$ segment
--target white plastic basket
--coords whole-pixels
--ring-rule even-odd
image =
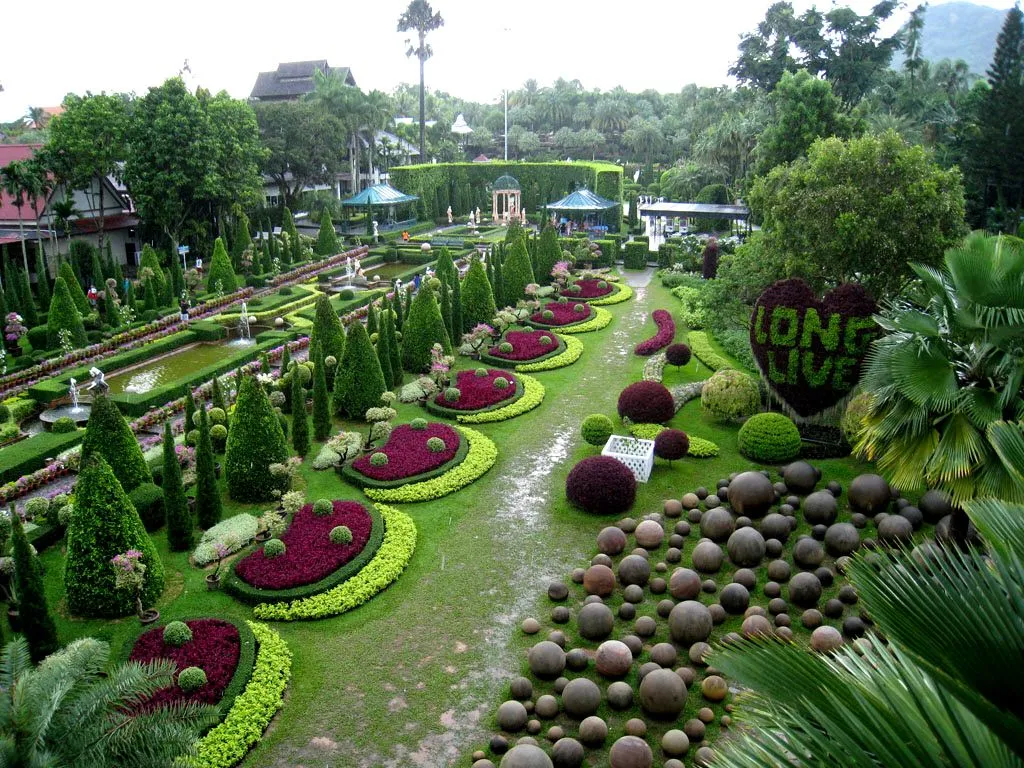
[[[608,440],[602,450],[602,455],[612,457],[620,461],[632,471],[637,481],[647,483],[654,465],[654,441],[617,435],[612,435]]]

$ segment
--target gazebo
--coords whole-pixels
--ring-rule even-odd
[[[351,198],[341,201],[341,205],[345,208],[367,208],[367,234],[372,234],[372,212],[375,207],[388,208],[388,221],[396,222],[395,210],[398,206],[412,203],[419,199],[418,196],[406,194],[386,184],[379,184],[368,187]],[[387,228],[386,222],[383,228]]]
[[[502,221],[507,222],[516,215],[526,217],[522,207],[520,183],[510,175],[503,175],[492,184],[492,202],[493,220],[496,224]]]
[[[595,225],[598,221],[607,231],[607,222],[604,217],[618,209],[619,204],[598,195],[585,188],[576,190],[559,200],[546,206],[551,211],[562,214],[565,221],[578,221]]]

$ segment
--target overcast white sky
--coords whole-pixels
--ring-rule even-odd
[[[360,88],[390,91],[397,83],[418,81],[416,61],[405,57],[404,34],[396,32],[396,22],[409,0],[306,0],[302,2],[217,0],[139,0],[135,3],[108,5],[70,0],[51,0],[45,3],[11,0],[0,16],[0,122],[23,116],[29,106],[58,105],[67,92],[140,92],[179,72],[187,58],[193,74],[188,83],[246,98],[259,71],[274,69],[278,62],[325,58],[333,66],[350,66]],[[531,76],[545,86],[558,77],[581,80],[585,88],[674,91],[691,82],[711,86],[729,82],[726,70],[735,57],[739,35],[753,29],[773,0],[507,0],[437,0],[432,3],[445,19],[445,26],[429,38],[436,54],[427,64],[427,86],[477,101],[496,101],[503,86],[518,87]],[[876,0],[850,0],[849,4],[864,13]],[[1000,9],[1010,6],[1009,0],[974,0]],[[810,0],[795,0],[798,10],[811,6]],[[819,0],[818,8],[831,7],[831,0]]]

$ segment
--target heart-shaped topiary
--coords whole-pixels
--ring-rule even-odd
[[[879,334],[879,329],[872,317],[877,308],[874,300],[861,285],[850,283],[842,284],[819,299],[807,283],[800,279],[789,279],[776,282],[764,291],[755,304],[750,334],[750,343],[759,368],[767,383],[791,411],[800,416],[812,416],[839,404],[858,382],[863,359],[870,344]]]

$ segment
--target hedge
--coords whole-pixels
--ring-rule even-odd
[[[0,448],[0,484],[16,480],[23,475],[27,475],[47,465],[45,459],[52,457],[80,443],[84,436],[84,431],[79,430],[75,432],[62,434],[50,432],[43,432],[8,446]]]
[[[641,270],[646,268],[650,252],[647,243],[636,240],[626,243],[623,259],[624,269]]]
[[[568,366],[575,362],[581,357],[584,346],[580,340],[573,336],[564,337],[565,350],[556,356],[546,358],[540,361],[517,364],[514,370],[521,373],[546,371]]]
[[[624,283],[611,283],[617,290],[610,295],[590,300],[582,300],[587,302],[594,307],[618,304],[629,300],[634,294],[633,289],[628,285]]]
[[[733,368],[732,364],[724,357],[714,350],[706,332],[700,331],[690,331],[687,342],[696,358],[712,371]]]

